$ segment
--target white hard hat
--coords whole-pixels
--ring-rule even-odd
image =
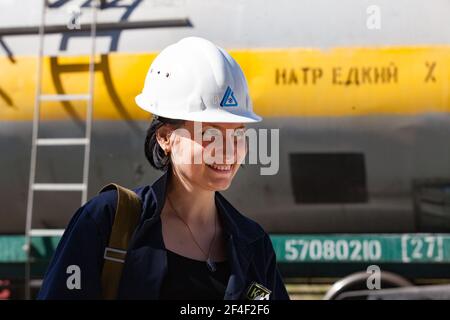
[[[261,117],[255,114],[252,109],[252,103],[248,90],[246,79],[240,67],[236,62],[226,51],[207,40],[197,37],[189,37],[165,48],[155,59],[151,65],[146,77],[143,91],[135,99],[137,105],[143,109],[161,117],[206,122],[240,122],[244,123],[262,121]]]

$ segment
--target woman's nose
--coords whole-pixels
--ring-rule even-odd
[[[224,158],[225,164],[231,164],[236,162],[236,151],[235,140],[233,137],[229,137],[224,141],[223,145],[225,146],[225,150],[223,150],[224,154]]]

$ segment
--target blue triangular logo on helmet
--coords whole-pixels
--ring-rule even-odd
[[[237,101],[231,88],[228,86],[222,99],[220,103],[220,106],[223,107],[233,107],[238,106],[238,105]]]

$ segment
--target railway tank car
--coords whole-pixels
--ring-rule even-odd
[[[96,41],[94,100],[88,191],[89,199],[110,181],[132,188],[151,183],[160,173],[151,169],[144,156],[143,147],[150,116],[140,110],[133,101],[143,84],[146,71],[156,53],[169,44],[189,35],[202,36],[229,50],[241,65],[247,76],[255,110],[265,118],[256,128],[279,129],[279,144],[272,147],[271,164],[248,165],[239,172],[231,188],[225,192],[226,197],[244,213],[258,221],[271,233],[352,233],[438,231],[450,231],[450,221],[447,200],[450,181],[450,28],[445,29],[450,13],[450,2],[437,0],[430,6],[420,1],[379,1],[380,27],[373,29],[367,23],[373,13],[368,1],[345,1],[346,6],[330,1],[217,1],[173,0],[137,1],[105,1],[98,13],[98,30]],[[40,1],[26,0],[18,2],[0,1],[0,234],[23,234],[25,228],[38,45],[38,27],[41,22]],[[50,94],[81,93],[87,90],[89,34],[83,27],[89,23],[88,1],[60,1],[50,3],[46,20],[50,33],[45,36],[42,91]],[[37,155],[36,180],[41,182],[76,183],[81,180],[83,151],[79,146],[40,146]],[[83,137],[86,109],[83,101],[42,103],[39,137]],[[80,194],[76,192],[36,192],[33,225],[37,228],[63,228],[80,204]],[[73,8],[81,6],[81,29],[69,28]],[[259,175],[260,167],[270,165],[278,167],[276,175]]]

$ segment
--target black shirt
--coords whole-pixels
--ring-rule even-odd
[[[178,254],[166,249],[168,264],[168,268],[167,273],[162,283],[160,294],[160,300],[223,300],[228,281],[230,274],[230,270],[228,260],[216,262],[216,272],[211,272],[208,268],[206,262],[192,259]]]

